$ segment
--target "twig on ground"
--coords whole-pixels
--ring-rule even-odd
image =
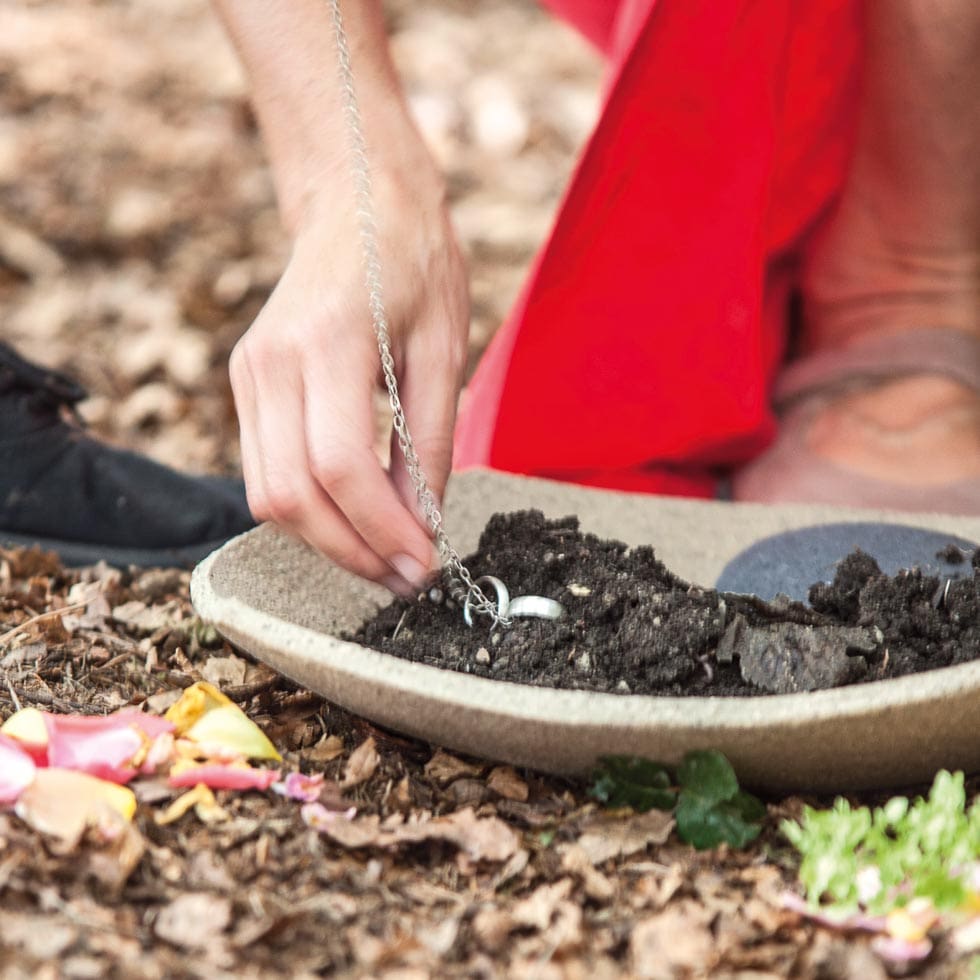
[[[9,630],[0,636],[0,649],[14,637],[28,627],[46,619],[82,609],[88,604],[87,601],[77,603],[68,605],[60,609],[47,611],[36,615]]]

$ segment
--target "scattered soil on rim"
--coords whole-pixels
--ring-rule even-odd
[[[559,621],[515,617],[510,628],[492,627],[486,618],[476,617],[472,629],[465,624],[458,605],[435,588],[414,603],[400,600],[383,609],[354,636],[357,642],[406,659],[488,678],[547,687],[617,693],[686,696],[747,696],[815,690],[896,677],[980,658],[980,550],[972,558],[973,574],[948,582],[911,570],[892,577],[883,574],[873,558],[858,550],[842,559],[832,584],[816,583],[809,592],[810,606],[781,599],[772,602],[692,586],[668,570],[649,546],[633,548],[580,531],[577,517],[548,520],[537,510],[493,516],[483,533],[478,550],[464,561],[474,576],[494,575],[507,584],[511,595],[542,595],[559,601],[566,613]]]

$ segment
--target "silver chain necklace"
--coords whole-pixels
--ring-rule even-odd
[[[340,8],[340,0],[329,0],[337,48],[343,106],[348,126],[349,147],[370,312],[379,350],[383,374],[393,418],[393,425],[421,510],[435,538],[450,595],[467,610],[490,617],[494,625],[508,625],[506,591],[498,593],[498,603],[489,599],[465,566],[444,529],[442,515],[435,497],[428,485],[409,430],[399,394],[383,296],[380,256],[366,143],[355,89],[349,48]]]

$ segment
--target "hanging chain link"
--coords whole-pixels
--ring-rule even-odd
[[[337,49],[343,106],[348,125],[349,147],[370,312],[376,337],[397,439],[422,512],[434,535],[449,593],[461,605],[466,603],[473,612],[491,617],[494,624],[509,625],[509,619],[499,615],[497,604],[488,598],[476,583],[448,538],[437,500],[428,485],[409,430],[399,394],[383,296],[380,254],[373,202],[372,186],[365,137],[354,83],[350,52],[340,7],[340,0],[329,0]]]

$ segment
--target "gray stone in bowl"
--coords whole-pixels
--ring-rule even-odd
[[[899,679],[806,694],[749,698],[659,698],[562,691],[498,682],[408,662],[337,638],[371,615],[388,594],[357,579],[268,525],[231,541],[199,565],[192,579],[192,597],[198,612],[232,642],[308,688],[376,723],[451,749],[552,773],[585,774],[602,754],[633,753],[671,763],[693,748],[718,748],[730,758],[744,783],[759,790],[833,792],[927,782],[938,768],[980,770],[980,661]],[[768,506],[695,501],[602,491],[484,471],[472,471],[454,477],[446,509],[447,526],[462,554],[471,549],[492,512],[537,507],[552,518],[577,513],[585,530],[632,544],[650,543],[669,567],[692,582],[711,585],[731,558],[768,535],[820,523],[884,521],[932,529],[968,540],[979,540],[980,519],[804,506]]]
[[[929,576],[953,580],[974,575],[969,559],[978,544],[931,528],[914,527],[888,522],[843,522],[817,525],[779,533],[759,541],[733,558],[724,568],[714,586],[722,591],[754,594],[769,601],[781,594],[801,602],[807,602],[810,587],[816,583],[833,581],[838,561],[857,548],[873,557],[882,571],[892,576],[901,570],[914,568]],[[958,561],[950,562],[943,553],[951,545],[955,548]]]

